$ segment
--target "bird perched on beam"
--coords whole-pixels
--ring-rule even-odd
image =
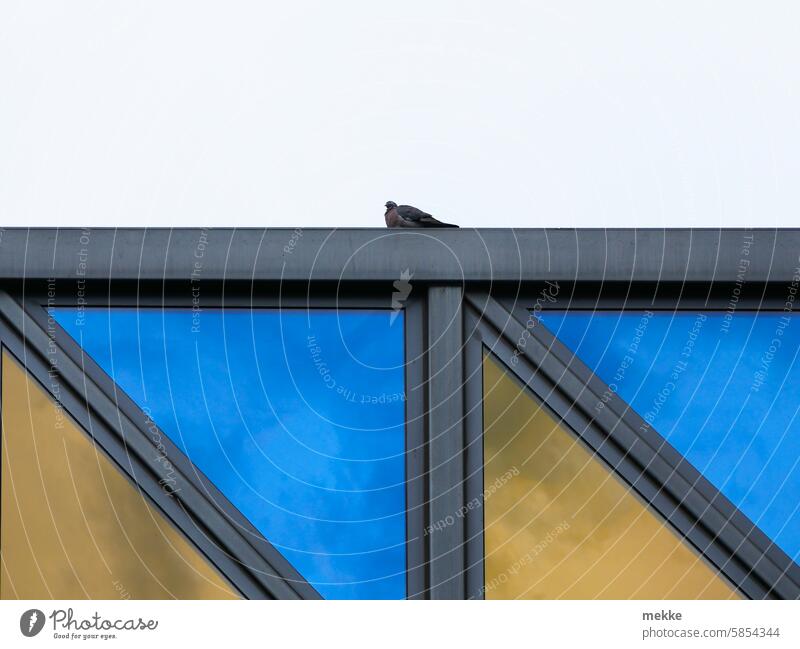
[[[458,228],[459,226],[452,224],[441,222],[429,214],[415,207],[407,205],[398,205],[392,201],[388,201],[385,205],[386,209],[385,216],[385,221],[388,228]]]

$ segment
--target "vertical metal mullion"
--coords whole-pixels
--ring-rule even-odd
[[[428,290],[428,420],[429,442],[429,519],[426,534],[428,541],[430,564],[430,599],[465,599],[465,540],[463,512],[464,498],[464,432],[462,292],[461,287],[435,286]]]
[[[464,512],[465,528],[465,559],[466,563],[465,584],[467,599],[483,599],[485,582],[484,565],[484,519],[483,500],[484,496],[483,395],[483,342],[478,329],[478,317],[467,307],[464,314],[464,326],[469,335],[464,348],[465,448],[465,491],[466,507]]]
[[[425,541],[427,488],[425,422],[426,389],[424,360],[425,340],[424,300],[420,298],[409,300],[405,309],[405,381],[406,403],[406,468],[407,594],[407,599],[424,599],[427,595],[427,554]]]

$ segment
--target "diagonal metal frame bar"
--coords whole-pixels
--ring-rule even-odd
[[[652,429],[643,432],[640,418],[616,395],[599,412],[594,407],[608,392],[606,386],[542,326],[529,326],[529,319],[522,321],[520,312],[512,313],[487,294],[471,293],[467,295],[466,326],[476,331],[467,348],[475,363],[484,347],[490,350],[521,383],[529,389],[575,432],[582,441],[650,505],[718,570],[747,597],[755,599],[771,598],[800,599],[800,568],[773,543],[737,508]],[[467,437],[468,467],[482,466],[482,423],[468,418]],[[483,563],[475,562],[467,567],[475,584],[483,582]],[[473,515],[473,528],[482,530],[483,511],[479,507]],[[468,380],[467,392],[475,392],[480,381],[476,371]],[[483,551],[482,533],[468,540],[476,549],[473,554]],[[474,486],[468,495],[477,493]]]
[[[159,462],[155,444],[142,425],[117,408],[88,375],[56,346],[51,344],[48,333],[24,313],[21,307],[5,294],[0,294],[0,334],[3,346],[24,366],[26,370],[93,440],[101,450],[148,500],[158,510],[213,564],[244,597],[257,599],[300,598],[300,579],[290,582],[280,577],[279,573],[230,522],[215,503],[174,463],[175,471],[168,474],[163,462]],[[168,448],[165,452],[170,461],[178,458]],[[167,484],[173,485],[168,491],[163,486]]]
[[[175,471],[169,477],[179,476],[174,495],[165,494],[158,481],[163,479],[163,464],[146,460],[155,456],[153,440],[155,425],[80,348],[77,343],[50,318],[44,308],[47,301],[42,293],[26,296],[23,307],[6,294],[0,294],[0,309],[16,334],[18,345],[28,367],[38,358],[43,366],[31,368],[40,380],[48,370],[47,362],[58,368],[64,407],[123,470],[181,530],[244,595],[250,598],[317,599],[319,594],[185,456],[162,432],[158,431],[159,444],[163,445]],[[406,476],[407,480],[407,592],[410,599],[427,597],[427,564],[423,531],[426,517],[425,469],[427,452],[424,429],[422,299],[417,295],[405,303],[407,376]],[[252,306],[375,308],[375,302],[365,297],[352,298],[341,296],[333,300],[297,294],[258,300],[235,294],[223,300],[226,307]],[[148,291],[134,299],[122,290],[107,295],[95,294],[88,299],[88,305],[188,306],[185,290],[177,293]],[[173,502],[179,505],[182,516],[169,515]],[[195,529],[204,530],[213,526],[215,534],[194,534]]]
[[[722,516],[755,546],[758,553],[762,553],[796,584],[800,584],[800,566],[789,557],[755,524],[702,475],[686,458],[675,449],[651,426],[647,426],[635,410],[600,379],[569,349],[545,327],[537,327],[537,337],[548,347],[549,353],[570,369],[586,386],[594,401],[590,404],[594,412],[607,409],[628,423],[650,447],[658,450],[659,454],[690,482],[706,501],[714,503]],[[730,289],[706,285],[694,294],[686,295],[686,287],[681,287],[672,298],[644,299],[645,294],[655,295],[658,291],[656,286],[637,286],[633,294],[639,300],[632,300],[630,296],[598,296],[576,300],[571,296],[559,296],[544,307],[550,309],[576,308],[582,310],[643,310],[675,312],[683,310],[696,311],[726,311],[729,307]],[[787,284],[752,283],[747,292],[743,292],[738,301],[737,312],[752,311],[783,311],[786,304]],[[506,309],[513,312],[516,319],[530,324],[530,314],[524,304],[534,304],[535,298],[524,294],[521,299],[500,301]]]

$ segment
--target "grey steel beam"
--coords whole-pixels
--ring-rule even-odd
[[[428,414],[429,448],[429,522],[425,533],[429,542],[430,582],[429,595],[431,599],[463,599],[465,595],[464,522],[461,510],[464,500],[463,358],[462,292],[460,288],[436,286],[428,290]]]
[[[514,283],[524,281],[604,282],[689,282],[736,283],[745,264],[747,282],[787,282],[799,271],[800,233],[799,229],[578,229],[451,229],[415,231],[378,229],[297,229],[5,229],[0,240],[0,282],[48,279],[146,281],[188,281],[193,278],[211,281],[395,281],[403,270],[410,269],[416,282],[460,283],[470,281]]]

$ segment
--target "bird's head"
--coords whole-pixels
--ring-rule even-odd
[[[397,207],[397,205],[395,202],[391,201],[387,201],[385,205],[385,206],[387,210],[388,211],[392,209]]]

